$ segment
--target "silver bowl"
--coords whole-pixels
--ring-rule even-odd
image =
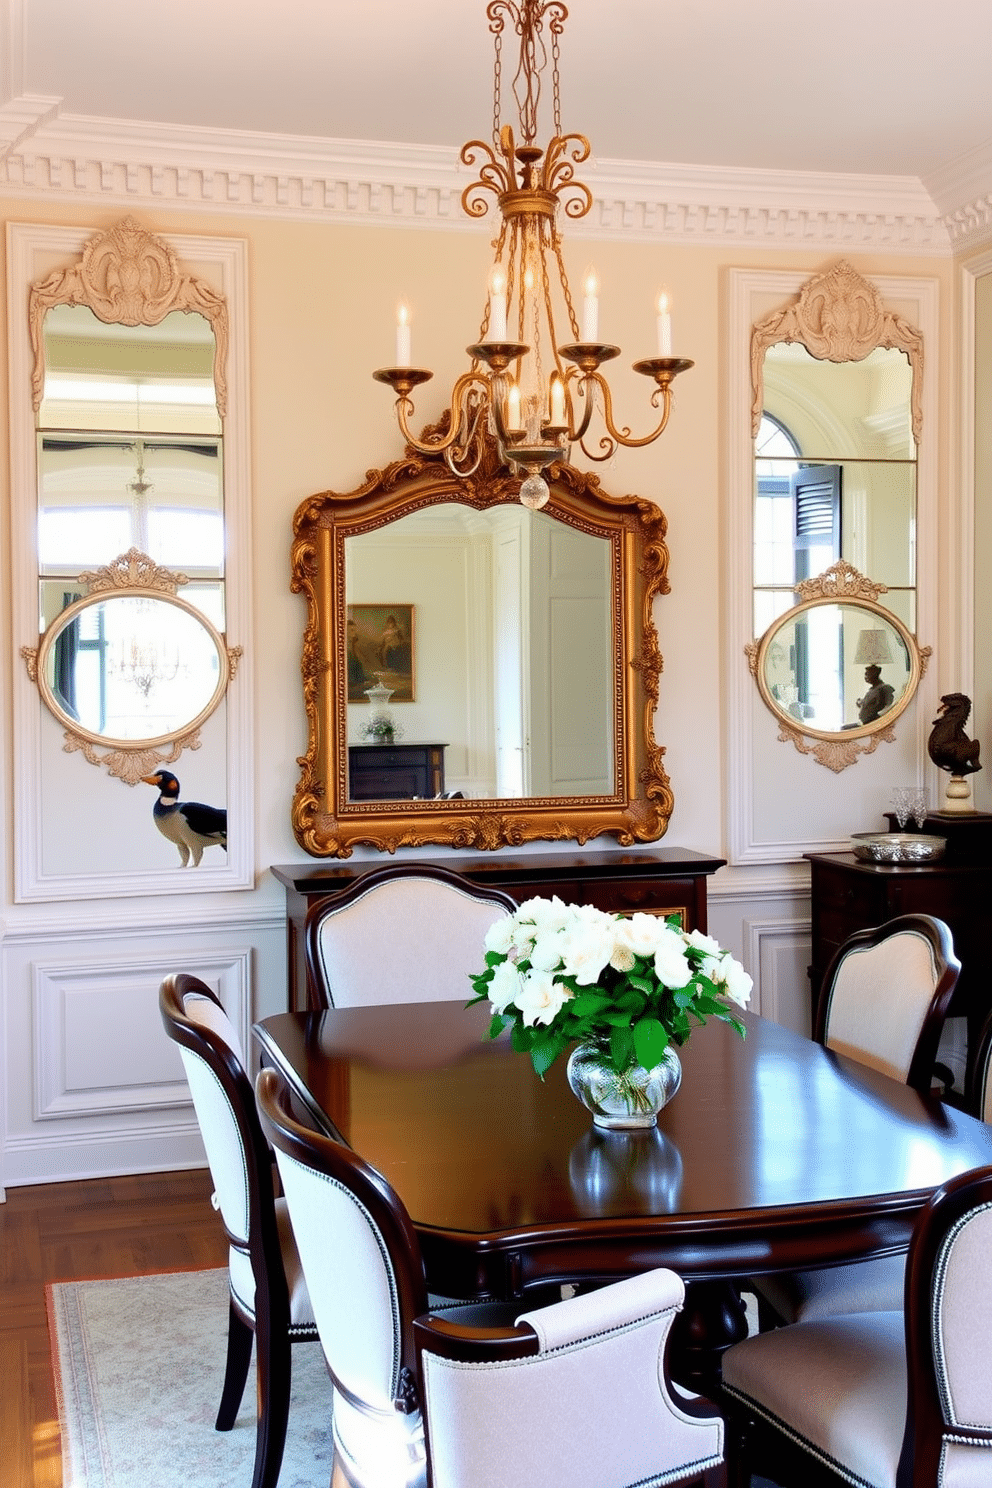
[[[854,833],[851,838],[852,850],[857,858],[864,861],[887,863],[917,864],[937,861],[944,855],[947,838],[917,833]]]

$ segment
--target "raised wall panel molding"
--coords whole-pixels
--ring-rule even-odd
[[[31,969],[35,1063],[32,1119],[37,1122],[75,1118],[116,1117],[189,1105],[189,1096],[175,1046],[165,1037],[158,1011],[158,976],[150,973],[148,962],[114,958],[105,960],[37,961]],[[202,978],[218,995],[248,1049],[251,1023],[250,949],[231,954],[191,954],[183,966]]]
[[[34,125],[0,163],[0,188],[13,195],[60,197],[118,205],[167,205],[257,216],[492,232],[491,223],[470,221],[459,202],[472,173],[459,165],[457,149],[230,133],[57,114]],[[674,242],[769,245],[947,255],[950,250],[947,222],[916,179],[681,166],[665,163],[598,160],[587,173],[595,208],[584,221],[569,225],[569,236]]]
[[[754,979],[755,991],[752,1000],[752,1011],[807,1036],[810,1032],[810,1000],[807,970],[809,963],[811,939],[809,915],[802,920],[785,918],[751,919],[747,922],[748,939],[745,963]]]

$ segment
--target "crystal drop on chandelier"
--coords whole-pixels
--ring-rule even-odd
[[[523,505],[533,510],[542,509],[547,503],[550,496],[550,490],[544,479],[538,474],[532,474],[522,483],[519,494],[519,499]]]

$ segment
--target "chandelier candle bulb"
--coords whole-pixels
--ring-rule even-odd
[[[498,263],[491,272],[489,286],[488,340],[492,342],[505,342],[507,338],[507,320],[506,275]]]
[[[669,295],[663,291],[658,297],[657,308],[657,325],[658,353],[660,357],[672,357],[672,331]]]
[[[511,383],[507,398],[506,425],[508,432],[518,432],[521,428],[521,399],[520,390],[516,383]]]
[[[397,315],[395,354],[395,365],[400,368],[411,367],[411,333],[409,321],[409,313],[406,305],[402,303],[398,306]]]
[[[583,313],[583,341],[587,343],[595,343],[598,339],[598,282],[594,271],[589,271],[587,275],[584,288]]]
[[[565,426],[565,393],[564,384],[557,373],[552,376],[550,384],[550,423],[553,428],[561,428]]]

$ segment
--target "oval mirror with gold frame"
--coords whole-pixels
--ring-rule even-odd
[[[300,505],[294,520],[291,587],[305,596],[308,608],[301,666],[309,738],[291,814],[298,842],[312,856],[348,856],[359,842],[383,851],[433,844],[491,850],[535,840],[579,841],[610,833],[623,845],[657,840],[667,828],[674,801],[653,727],[662,662],[652,613],[655,597],[668,591],[665,516],[647,499],[606,495],[596,477],[564,464],[550,468],[550,502],[543,512],[529,513],[517,501],[520,481],[501,466],[491,441],[472,476],[456,478],[440,457],[408,453],[351,493],[321,492]],[[445,751],[447,791],[383,783],[368,798],[355,785],[355,762],[377,677],[393,688],[388,760],[421,750]],[[399,671],[390,672],[388,652],[365,652],[364,674],[357,682],[354,642],[361,625],[375,621],[405,631]],[[507,568],[528,572],[527,593],[505,589]],[[532,559],[550,543],[557,554],[538,571]],[[538,735],[555,760],[550,767],[536,758]],[[486,644],[465,637],[464,628],[486,633]],[[453,553],[448,570],[436,565]]]
[[[763,701],[779,722],[779,737],[837,773],[856,761],[859,754],[873,752],[880,742],[894,742],[894,725],[912,701],[931,655],[931,647],[921,648],[904,621],[877,601],[886,588],[865,578],[848,563],[837,562],[821,574],[797,585],[798,603],[773,621],[760,639],[746,648],[751,671]]]
[[[65,731],[66,751],[79,750],[90,763],[105,766],[111,774],[132,785],[162,763],[175,761],[185,748],[198,748],[200,728],[218,708],[236,671],[242,648],[228,648],[221,633],[201,610],[177,594],[186,577],[157,565],[134,548],[104,568],[80,575],[86,593],[65,607],[47,627],[36,648],[22,647],[22,656],[46,706]]]

